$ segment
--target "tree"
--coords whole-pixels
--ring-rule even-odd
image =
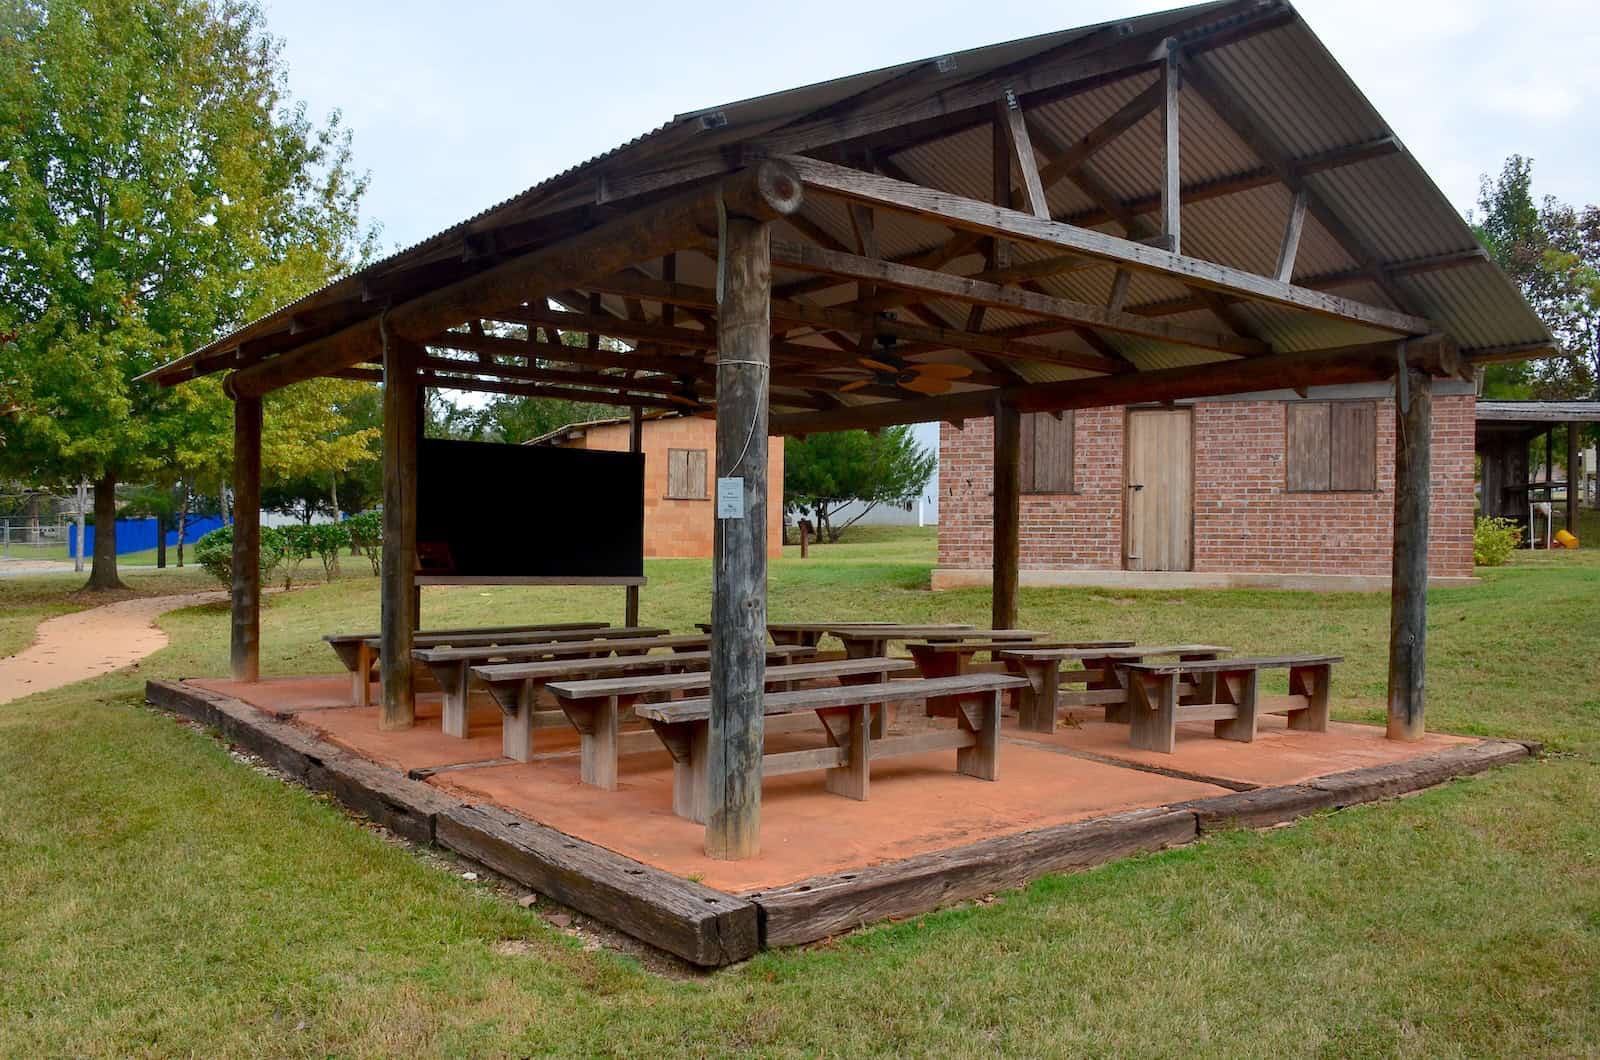
[[[1513,154],[1493,181],[1486,174],[1480,180],[1479,217],[1470,217],[1482,242],[1549,328],[1566,356],[1492,367],[1485,380],[1485,395],[1510,398],[1600,397],[1600,207],[1591,205],[1579,210],[1548,195],[1536,206],[1532,191],[1533,160]]]
[[[814,513],[820,535],[830,542],[837,541],[839,534],[880,503],[911,503],[921,496],[937,465],[937,456],[918,445],[908,426],[896,426],[873,435],[861,430],[816,434],[804,440],[791,440],[785,449],[784,502],[786,511]],[[832,518],[839,507],[855,500],[864,508],[841,527],[833,527]]]
[[[16,341],[0,344],[0,379],[16,396],[0,471],[44,485],[93,480],[98,535],[89,589],[116,587],[115,488],[119,481],[155,481],[203,474],[219,481],[229,444],[229,405],[214,379],[166,391],[132,383],[136,376],[341,273],[370,250],[374,233],[361,231],[358,210],[366,179],[350,171],[350,138],[336,115],[317,127],[288,99],[278,43],[265,33],[261,11],[246,0],[0,0],[0,306]]]

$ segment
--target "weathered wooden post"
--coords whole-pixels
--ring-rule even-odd
[[[1398,740],[1416,741],[1424,735],[1425,668],[1431,465],[1431,375],[1406,365],[1396,380],[1394,527],[1392,571],[1387,737]]]
[[[382,686],[381,730],[409,729],[414,723],[412,652],[416,602],[416,502],[419,414],[417,364],[421,349],[392,335],[384,343],[383,443],[382,460],[384,501],[381,582],[381,631],[380,670]]]
[[[234,680],[253,682],[259,679],[260,629],[260,515],[262,403],[260,397],[235,397],[233,472],[235,503],[232,547],[230,648],[231,672]]]
[[[639,626],[640,586],[630,585],[626,587],[625,617],[624,626],[635,627]],[[636,454],[642,453],[642,436],[643,428],[642,409],[634,406],[630,411],[629,452]]]
[[[992,628],[1006,629],[1017,627],[1020,554],[1020,505],[1021,487],[1020,416],[1014,405],[996,404],[994,420],[993,542],[992,565]]]

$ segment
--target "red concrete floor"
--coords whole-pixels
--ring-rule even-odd
[[[1214,739],[1208,723],[1181,725],[1177,750],[1172,756],[1129,748],[1126,727],[1090,720],[1048,735],[1020,733],[1010,723],[1001,750],[999,781],[989,782],[957,774],[953,750],[875,762],[868,801],[859,802],[824,792],[819,772],[773,778],[763,785],[762,855],[746,862],[715,861],[703,855],[704,828],[671,813],[671,760],[664,750],[623,757],[618,790],[609,792],[580,784],[576,733],[565,729],[542,730],[535,737],[542,757],[529,764],[507,762],[438,772],[428,782],[470,801],[487,802],[652,865],[734,892],[764,888],[1096,816],[1228,793],[1230,788],[1073,756],[1075,750],[1239,783],[1273,785],[1410,758],[1470,739],[1435,734],[1416,744],[1390,743],[1376,727],[1338,724],[1327,734],[1289,732],[1280,718],[1268,717],[1251,745]],[[450,739],[440,732],[438,695],[419,695],[417,725],[407,732],[379,732],[376,708],[316,709],[306,706],[348,697],[348,677],[270,679],[250,686],[227,681],[194,682],[305,726],[334,743],[402,772],[413,769],[495,760],[500,756],[499,709],[474,697],[469,740]],[[821,730],[770,737],[774,751],[822,744]],[[905,725],[924,723],[908,711]]]

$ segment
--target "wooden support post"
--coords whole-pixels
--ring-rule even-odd
[[[1424,692],[1431,465],[1431,376],[1407,367],[1397,379],[1394,513],[1387,737],[1397,740],[1415,741],[1424,735]]]
[[[1567,476],[1566,530],[1574,536],[1578,535],[1578,515],[1580,504],[1582,478],[1580,472],[1580,445],[1582,424],[1573,421],[1568,424],[1567,445]]]
[[[1274,276],[1280,282],[1288,283],[1292,281],[1294,267],[1301,238],[1309,199],[1307,191],[1303,187],[1294,195],[1281,244]]]
[[[1179,115],[1180,76],[1177,65],[1178,51],[1175,41],[1169,41],[1166,57],[1160,66],[1160,79],[1162,102],[1160,107],[1163,148],[1163,166],[1161,179],[1160,204],[1161,233],[1166,239],[1166,249],[1175,254],[1181,253],[1180,223],[1181,180],[1180,172]]]
[[[759,838],[764,721],[763,704],[766,632],[768,413],[771,299],[770,229],[767,222],[729,214],[722,221],[719,252],[718,361],[716,416],[716,531],[714,545],[710,709],[705,850],[714,859],[754,858],[759,852]],[[738,481],[739,517],[722,517],[724,479]]]
[[[235,401],[233,471],[234,501],[234,522],[232,548],[231,619],[230,653],[233,680],[253,682],[259,679],[260,631],[260,532],[262,403],[259,397],[237,397]]]
[[[422,353],[419,346],[392,336],[383,345],[384,370],[382,474],[384,499],[381,580],[381,626],[380,669],[383,696],[379,723],[382,730],[408,730],[414,723],[413,666],[412,654],[416,601],[416,502],[419,420],[417,361]]]
[[[639,626],[640,587],[636,585],[626,586],[625,618],[624,625],[628,627],[635,627]],[[642,409],[635,407],[630,410],[629,452],[637,454],[642,453],[642,442],[643,424]]]
[[[994,418],[993,543],[992,568],[992,629],[1017,628],[1018,591],[1019,579],[1021,464],[1020,455],[1020,416],[1015,405],[997,404]]]

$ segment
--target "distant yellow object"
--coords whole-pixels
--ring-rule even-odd
[[[1564,548],[1569,549],[1575,549],[1579,548],[1580,543],[1578,538],[1565,529],[1562,529],[1557,531],[1553,539]]]

